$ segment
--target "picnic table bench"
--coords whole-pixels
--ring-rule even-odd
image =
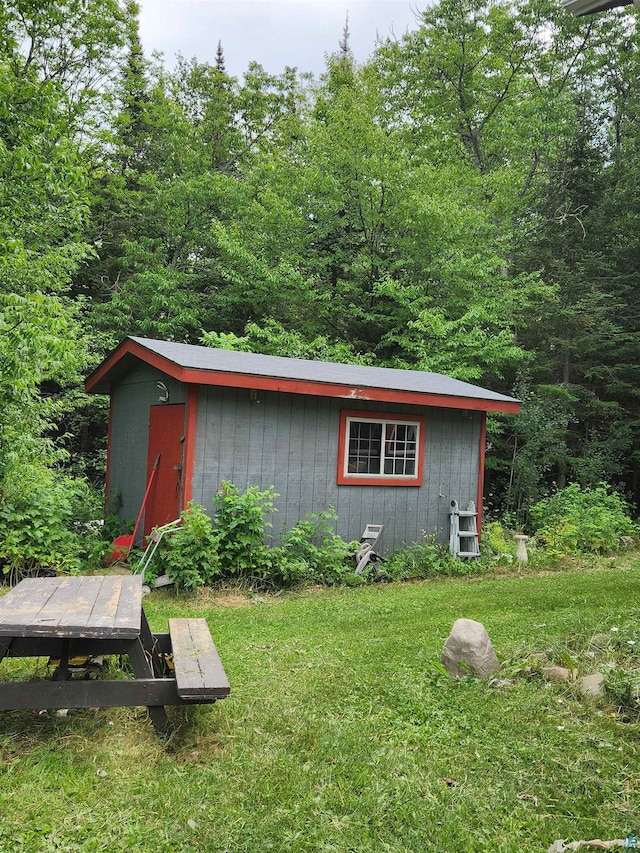
[[[165,706],[212,703],[229,695],[230,687],[205,619],[170,619],[169,633],[152,634],[142,607],[142,576],[103,576],[36,578],[25,579],[0,600],[0,662],[6,657],[47,657],[58,662],[53,679],[44,681],[0,682],[0,710],[135,706],[146,706],[153,724],[160,732],[169,729]],[[128,657],[135,675],[130,679],[74,679],[72,661],[79,656],[97,658],[112,655]]]
[[[171,618],[169,622],[169,628],[178,696],[186,701],[203,702],[215,701],[228,695],[229,687],[226,676],[210,633],[206,620],[202,618]]]

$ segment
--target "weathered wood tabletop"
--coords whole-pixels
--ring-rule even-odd
[[[61,638],[106,638],[119,639],[134,638],[140,635],[142,610],[142,575],[122,576],[102,576],[37,578],[24,579],[0,601],[0,637],[30,637],[47,636]]]

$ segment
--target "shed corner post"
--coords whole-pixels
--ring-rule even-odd
[[[183,510],[187,505],[192,499],[193,493],[193,476],[194,472],[198,406],[198,385],[190,383],[187,389],[187,397],[185,419],[185,435],[183,464],[184,468]]]
[[[103,514],[105,519],[109,513],[110,487],[111,462],[112,452],[113,409],[113,390],[110,386],[109,397],[107,440],[104,496],[103,505]]]
[[[478,542],[481,543],[482,533],[483,511],[484,479],[486,446],[487,420],[487,411],[481,411],[481,423],[479,447],[478,486],[477,501],[476,505],[477,515],[477,522]]]

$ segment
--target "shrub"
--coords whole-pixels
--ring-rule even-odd
[[[423,542],[410,545],[394,553],[384,565],[385,572],[390,579],[397,580],[422,579],[445,576],[454,576],[478,574],[484,570],[484,566],[478,559],[455,559],[448,548],[435,542],[434,537],[425,537]]]
[[[89,529],[88,523],[98,517],[101,512],[98,500],[86,481],[67,477],[54,470],[33,466],[22,471],[22,476],[12,478],[11,486],[6,490],[0,503],[0,566],[12,583],[26,576],[39,573],[45,570],[56,572],[79,572],[93,541],[99,537]]]
[[[508,534],[503,525],[497,521],[492,521],[483,525],[483,532],[482,541],[483,549],[488,549],[490,553],[496,557],[506,557],[510,562],[515,555],[515,543],[512,536]]]
[[[190,504],[181,516],[181,527],[162,541],[147,579],[164,572],[180,587],[190,589],[220,581],[281,588],[302,583],[339,584],[353,578],[353,557],[357,543],[347,543],[333,531],[331,524],[337,516],[332,508],[317,514],[310,514],[284,535],[279,546],[269,548],[264,541],[265,530],[270,526],[266,516],[274,510],[273,501],[276,495],[272,488],[262,491],[252,487],[242,495],[232,483],[224,482],[220,491],[213,499],[217,511],[212,521],[202,506]]]
[[[221,573],[226,577],[245,579],[252,577],[261,577],[270,572],[271,559],[264,541],[266,528],[272,527],[267,518],[275,509],[273,501],[277,496],[272,487],[262,491],[255,487],[251,487],[243,494],[230,482],[224,481],[220,490],[214,497],[216,542]]]
[[[565,554],[592,553],[604,553],[620,548],[621,536],[631,536],[634,532],[634,525],[629,516],[629,509],[623,498],[603,484],[593,489],[588,488],[582,489],[577,483],[572,485],[539,502],[531,510],[532,527],[537,536],[543,540],[549,551]]]
[[[305,581],[331,585],[343,583],[354,575],[354,556],[358,543],[344,541],[334,530],[331,523],[338,518],[334,509],[330,507],[321,513],[310,513],[282,537],[278,565],[282,581],[287,584]]]
[[[163,546],[159,551],[155,570],[159,573],[165,572],[173,580],[178,588],[193,589],[199,586],[208,585],[220,572],[220,561],[218,551],[218,538],[204,507],[190,503],[181,514],[181,526],[168,537],[163,540]]]

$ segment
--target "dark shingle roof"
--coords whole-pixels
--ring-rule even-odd
[[[596,14],[620,7],[635,5],[637,8],[639,4],[638,0],[562,0],[562,4],[564,8],[577,17]]]
[[[175,365],[180,369],[203,372],[203,381],[215,384],[211,372],[307,383],[318,385],[346,386],[356,389],[372,389],[460,398],[506,404],[518,404],[516,399],[436,373],[314,361],[234,351],[135,337],[129,337],[87,380],[87,390],[106,394],[119,359],[117,353],[131,341],[138,345],[135,354],[141,357],[138,347]],[[490,404],[487,409],[494,409]]]

